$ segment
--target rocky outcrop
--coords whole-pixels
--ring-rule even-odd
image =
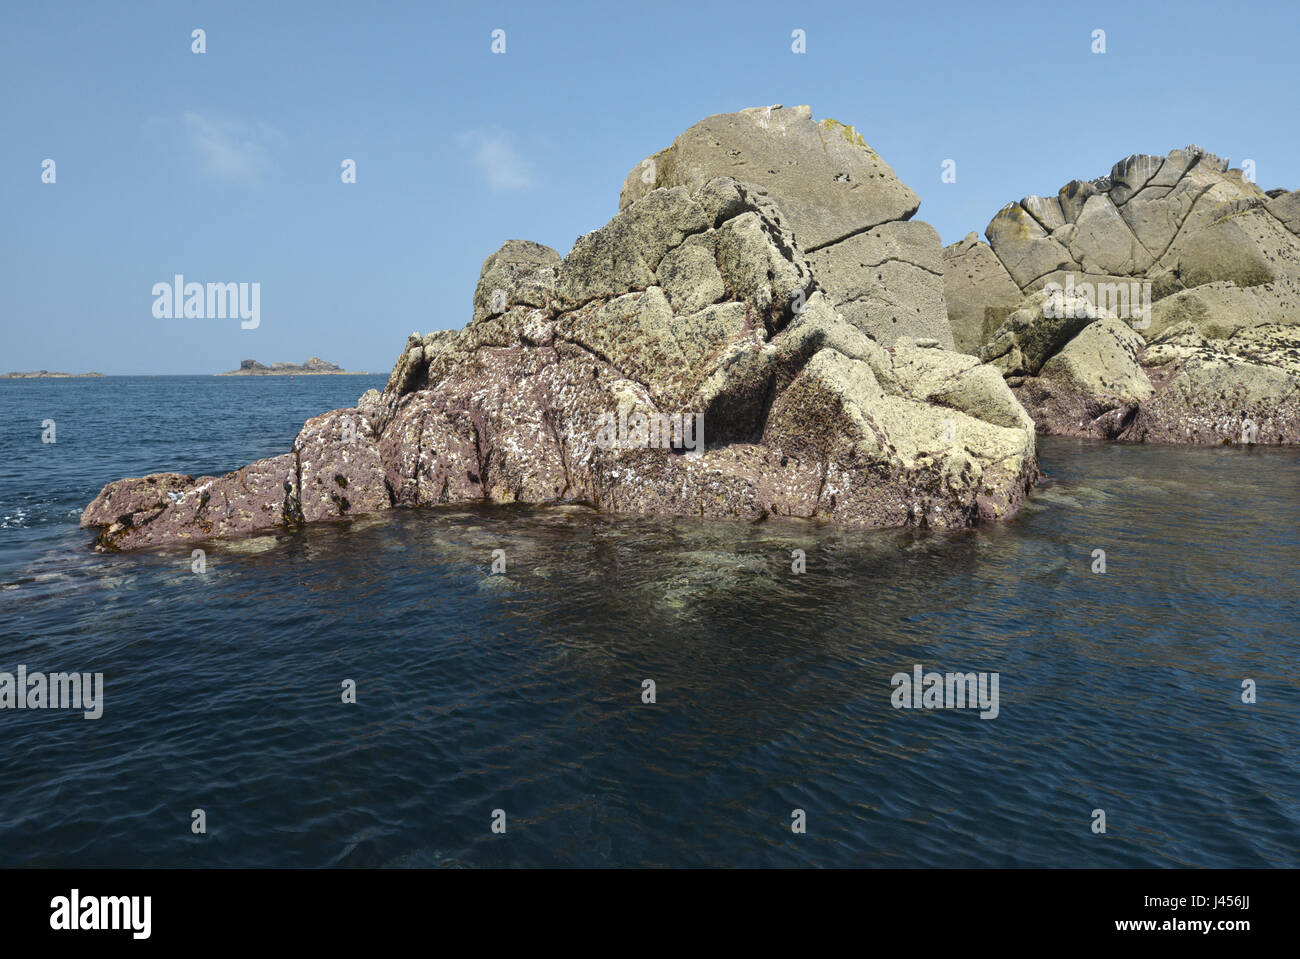
[[[566,258],[536,244],[510,241],[485,262],[465,329],[410,336],[383,391],[369,391],[355,406],[309,420],[289,452],[220,478],[162,474],[110,483],[86,509],[82,526],[98,527],[100,549],[125,549],[340,518],[397,507],[474,502],[582,503],[602,511],[758,519],[774,515],[822,519],[857,527],[911,526],[950,528],[1012,515],[1038,475],[1033,424],[997,368],[944,348],[935,337],[895,337],[883,344],[844,316],[823,286],[820,261],[804,249],[775,197],[756,183],[696,173],[685,183],[641,191],[604,227],[579,238]],[[898,223],[893,241],[901,249],[918,244],[907,223]],[[898,305],[916,310],[903,286]],[[813,207],[786,203],[806,218]]]
[[[657,188],[684,187],[692,193],[718,175],[759,186],[780,212],[783,222],[816,271],[820,287],[849,322],[887,346],[902,337],[933,338],[945,349],[954,345],[945,305],[941,240],[931,225],[912,219],[921,202],[853,127],[829,119],[815,122],[808,106],[786,108],[778,105],[707,117],[677,137],[670,146],[641,161],[626,177],[619,208],[625,209]]]
[[[1055,197],[1027,197],[1000,210],[987,227],[988,244],[971,235],[944,250],[946,296],[956,344],[999,368],[1043,431],[1143,441],[1198,443],[1238,442],[1292,443],[1300,430],[1295,395],[1300,326],[1300,197],[1282,190],[1265,193],[1220,158],[1195,146],[1161,157],[1132,155],[1114,166],[1107,177],[1067,183]]]

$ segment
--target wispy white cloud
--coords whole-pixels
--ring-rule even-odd
[[[188,110],[182,117],[185,134],[205,173],[222,180],[244,183],[257,183],[271,166],[273,148],[284,139],[279,131],[265,123],[249,124],[234,120],[203,115]]]
[[[490,189],[496,192],[527,190],[533,188],[536,184],[531,164],[515,147],[510,136],[500,128],[481,128],[458,135],[458,143],[464,149],[470,151],[474,164],[487,179]]]

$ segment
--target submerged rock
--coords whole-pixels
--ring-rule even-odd
[[[949,528],[1012,515],[1038,475],[1033,423],[997,369],[951,350],[948,332],[912,322],[885,343],[842,313],[822,279],[828,273],[841,294],[859,282],[843,261],[806,252],[791,222],[823,239],[861,230],[886,261],[911,251],[938,284],[939,250],[928,226],[891,220],[915,210],[914,197],[889,174],[877,201],[854,195],[849,218],[820,224],[817,205],[834,202],[835,181],[818,178],[850,159],[878,172],[889,169],[843,128],[806,129],[811,119],[796,111],[787,128],[795,145],[838,136],[829,164],[805,187],[796,176],[774,189],[719,174],[734,167],[702,147],[674,162],[678,182],[635,191],[608,225],[579,238],[566,258],[539,244],[511,240],[485,261],[466,328],[409,338],[383,391],[369,391],[352,407],[308,420],[289,452],[220,478],[162,474],[110,483],[82,515],[82,526],[98,528],[101,549],[125,549],[340,518],[397,507],[481,502],[578,503],[603,511],[759,520],[772,515],[822,519],[857,527],[912,526]],[[889,286],[900,315],[926,315],[934,293],[908,281]],[[743,142],[750,113],[711,119]]]

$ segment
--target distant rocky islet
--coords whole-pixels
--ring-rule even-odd
[[[97,372],[75,373],[56,372],[44,370],[25,372],[11,372],[0,374],[0,378],[11,379],[69,379],[92,378],[103,378],[104,374]]]
[[[313,356],[301,364],[288,363],[283,361],[265,365],[254,359],[244,359],[237,370],[214,374],[220,376],[257,376],[280,375],[370,375],[362,371],[347,371],[337,365]]]

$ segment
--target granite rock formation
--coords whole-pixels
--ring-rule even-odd
[[[1012,515],[1038,475],[1033,424],[997,368],[949,349],[935,336],[893,336],[882,342],[837,308],[822,273],[843,293],[844,273],[818,252],[883,225],[906,235],[915,198],[876,160],[880,197],[863,181],[847,217],[834,185],[782,181],[776,196],[761,184],[734,178],[735,166],[704,149],[670,165],[684,182],[625,193],[621,211],[604,227],[580,237],[566,257],[538,244],[511,240],[485,261],[466,328],[410,337],[383,391],[369,390],[353,408],[323,414],[307,422],[290,451],[218,478],[160,474],[110,483],[86,509],[81,524],[99,529],[99,549],[124,549],[276,528],[399,507],[455,503],[578,502],[603,511],[759,520],[772,515],[822,519],[859,527],[956,527]],[[770,133],[763,110],[704,120],[738,136],[736,124],[751,123],[761,144]],[[817,137],[803,107],[790,116],[791,139]],[[870,164],[856,140],[837,132],[845,146],[826,150]],[[905,283],[890,293],[914,311],[923,304]]]
[[[1133,155],[1114,165],[1108,177],[1067,183],[1055,197],[1030,196],[1001,209],[986,228],[987,244],[972,234],[944,250],[945,292],[956,346],[1000,368],[1042,431],[1128,440],[1205,444],[1233,442],[1296,443],[1300,428],[1300,194],[1279,190],[1264,192],[1220,158],[1194,146],[1161,157]]]
[[[772,106],[707,117],[677,137],[671,145],[639,163],[626,177],[619,204],[622,210],[655,188],[684,186],[693,192],[719,174],[763,188],[814,270],[833,307],[851,323],[887,347],[902,337],[932,338],[948,350],[954,346],[944,301],[942,249],[940,237],[931,225],[912,219],[921,202],[853,127],[830,119],[814,122],[810,108]]]

